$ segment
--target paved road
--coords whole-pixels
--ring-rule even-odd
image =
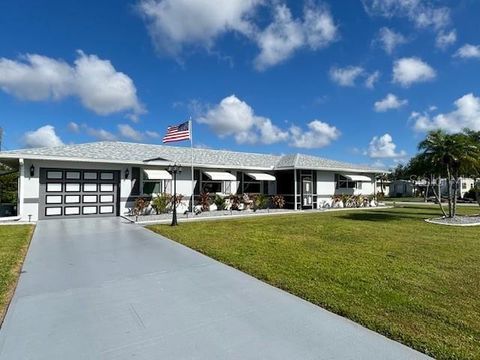
[[[76,219],[40,221],[37,227],[15,295],[0,333],[0,359],[16,360],[137,359],[148,360],[169,359],[303,359],[426,359],[423,355],[289,294],[265,284],[251,277],[133,224],[129,224],[118,218],[105,219]]]

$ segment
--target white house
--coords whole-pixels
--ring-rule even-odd
[[[0,161],[19,170],[19,191],[18,217],[23,220],[31,220],[67,217],[116,216],[129,213],[137,197],[172,191],[172,176],[166,169],[174,163],[182,166],[182,171],[177,178],[177,191],[190,201],[192,193],[191,166],[193,162],[194,186],[194,196],[204,192],[225,194],[260,193],[269,195],[282,194],[286,201],[286,207],[294,209],[313,209],[336,194],[374,195],[376,191],[375,184],[375,175],[386,171],[302,154],[281,156],[253,153],[157,145],[106,141],[46,148],[25,149],[0,152]]]
[[[459,186],[458,190],[459,198],[463,198],[466,193],[475,187],[475,179],[471,178],[461,178],[460,177],[458,186]],[[442,195],[447,195],[448,191],[448,188],[446,179],[441,179],[441,183],[440,181]],[[451,183],[452,192],[453,194],[453,180]]]

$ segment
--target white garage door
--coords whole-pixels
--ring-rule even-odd
[[[111,170],[61,169],[52,169],[40,168],[40,175],[39,219],[46,219],[66,217],[116,216],[118,211],[118,195],[119,171]]]

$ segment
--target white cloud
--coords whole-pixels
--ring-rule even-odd
[[[70,122],[67,127],[69,131],[76,133],[79,133],[80,131],[80,125],[75,122]]]
[[[430,29],[437,32],[436,44],[442,46],[446,47],[447,43],[452,41],[454,33],[447,34],[447,37],[443,37],[445,29],[451,24],[451,10],[447,7],[438,5],[439,1],[435,0],[362,0],[366,12],[371,16],[380,16],[388,19],[397,18],[404,18],[410,21],[418,29]]]
[[[340,136],[340,132],[337,128],[319,120],[313,120],[308,125],[308,130],[304,131],[299,127],[294,125],[288,130],[281,129],[273,123],[271,119],[256,115],[251,107],[245,102],[239,99],[234,94],[223,99],[219,104],[212,107],[199,116],[198,122],[209,126],[219,137],[233,136],[237,143],[243,143],[254,144],[258,143],[269,144],[284,142],[288,142],[292,147],[317,148],[325,146],[335,140]]]
[[[478,59],[480,59],[480,45],[477,45],[465,44],[456,51],[454,55],[455,57],[459,57],[465,59],[473,58]]]
[[[375,83],[379,80],[380,76],[380,72],[378,71],[374,71],[374,72],[368,75],[365,80],[365,85],[367,88],[372,89],[375,87]]]
[[[137,141],[141,141],[144,137],[142,133],[136,130],[129,125],[127,124],[119,124],[118,126],[119,134],[123,137],[132,140]]]
[[[136,118],[145,111],[136,94],[136,89],[130,77],[114,68],[110,61],[101,59],[94,55],[86,55],[80,50],[73,66],[62,60],[58,60],[35,54],[28,54],[23,56],[18,60],[12,60],[0,57],[0,89],[21,99],[33,101],[59,100],[71,96],[78,97],[85,107],[100,115],[108,115],[113,113],[127,111],[132,118]]]
[[[414,24],[418,28],[432,28],[436,30],[442,29],[449,25],[451,21],[450,16],[450,9],[446,7],[438,7],[434,1],[424,0],[362,0],[366,12],[371,16],[381,16],[387,18],[391,18],[395,17],[406,18]]]
[[[381,160],[378,159],[374,161],[371,165],[373,167],[379,169],[386,168],[386,167],[385,163]]]
[[[139,115],[145,112],[137,97],[135,85],[129,76],[123,73],[116,71],[110,61],[100,59],[95,55],[86,55],[82,52],[79,52],[79,56],[75,62],[75,66],[76,92],[84,106],[100,115],[106,115],[123,111],[129,111],[133,121]]]
[[[304,10],[304,19],[302,20],[293,18],[290,10],[285,4],[275,6],[274,13],[274,21],[270,24],[256,36],[256,42],[260,49],[260,53],[255,60],[255,68],[262,70],[282,62],[292,56],[295,51],[301,48],[308,47],[313,50],[317,50],[326,47],[338,38],[337,28],[330,13],[326,7],[314,7],[312,3],[308,3]]]
[[[245,102],[239,99],[234,95],[225,98],[217,105],[211,108],[204,114],[199,117],[197,122],[209,125],[214,132],[221,137],[233,135],[238,143],[262,143],[269,144],[285,140],[288,136],[288,132],[283,131],[273,124],[270,119],[256,115],[251,107]]]
[[[437,129],[441,129],[452,133],[459,132],[466,128],[476,131],[480,131],[480,98],[471,93],[469,93],[456,100],[454,103],[456,109],[449,113],[433,115],[426,113],[413,112],[409,118],[414,121],[414,129],[422,132]]]
[[[399,46],[406,43],[407,39],[400,33],[394,31],[386,27],[384,27],[379,30],[378,39],[386,53],[392,54],[395,49]]]
[[[393,81],[405,87],[409,87],[411,85],[415,83],[428,81],[432,80],[436,77],[436,73],[434,69],[429,65],[427,63],[416,57],[412,57],[410,58],[402,58],[394,62],[393,69]]]
[[[360,76],[364,74],[364,68],[357,66],[349,66],[344,68],[332,67],[330,70],[330,76],[331,80],[341,86],[354,86],[356,79]]]
[[[407,104],[409,102],[405,99],[400,99],[395,95],[391,93],[387,94],[385,98],[374,103],[374,110],[377,112],[384,112],[393,109],[397,109]]]
[[[229,31],[235,31],[245,34],[249,34],[253,32],[251,20],[261,0],[236,0],[222,1],[200,0],[141,0],[138,7],[141,14],[146,20],[149,32],[156,48],[162,53],[176,57],[180,55],[185,46],[202,46],[206,48],[211,48],[216,38]]]
[[[45,125],[33,131],[29,131],[24,134],[23,139],[25,146],[34,148],[37,147],[51,147],[64,145],[63,141],[60,138],[55,132],[55,128],[51,125]]]
[[[160,136],[160,134],[159,133],[155,131],[151,131],[147,130],[146,132],[145,130],[145,134],[147,137],[154,138],[159,138]]]
[[[381,136],[374,136],[370,142],[367,151],[367,155],[372,158],[399,158],[407,156],[405,151],[397,152],[396,147],[397,147],[392,138],[390,134],[387,133]]]
[[[94,128],[84,123],[83,124],[79,124],[75,122],[69,122],[68,127],[69,131],[76,133],[84,133],[99,140],[108,141],[114,141],[120,138],[124,138],[135,141],[140,141],[147,137],[153,139],[159,138],[160,134],[155,131],[145,130],[147,131],[141,131],[134,129],[131,125],[127,124],[119,124],[117,127],[117,132],[115,133],[102,128]]]
[[[338,38],[337,28],[329,11],[325,6],[315,5],[313,1],[309,1],[304,8],[302,19],[293,18],[290,9],[284,4],[277,2],[268,2],[261,0],[233,0],[216,2],[209,0],[141,0],[138,6],[139,11],[146,21],[150,35],[157,50],[161,53],[179,59],[184,51],[189,48],[199,47],[211,50],[218,38],[227,33],[231,32],[239,34],[256,43],[260,51],[254,62],[256,68],[262,70],[285,61],[301,48],[308,48],[312,50],[317,50],[327,46]],[[262,28],[254,22],[258,11],[262,6],[273,11],[274,17],[271,23]]]
[[[448,32],[441,31],[437,34],[435,43],[436,47],[437,47],[443,50],[454,44],[456,42],[457,38],[456,30],[455,29]]]
[[[117,140],[117,136],[111,132],[101,128],[92,128],[84,124],[83,123],[82,128],[88,135],[89,135],[99,140],[109,141],[113,141]]]
[[[334,126],[328,124],[319,120],[312,120],[308,125],[308,131],[304,131],[300,128],[296,126],[292,126],[290,129],[291,137],[291,141],[290,145],[295,147],[304,148],[319,148],[324,147],[328,145],[333,141],[339,138],[341,134],[339,130]]]

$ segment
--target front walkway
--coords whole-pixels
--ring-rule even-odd
[[[76,219],[39,221],[15,295],[0,333],[0,359],[34,359],[38,360],[69,359],[143,359],[290,359],[426,359],[423,355],[309,303],[257,280],[245,274],[119,218],[104,219]]]

